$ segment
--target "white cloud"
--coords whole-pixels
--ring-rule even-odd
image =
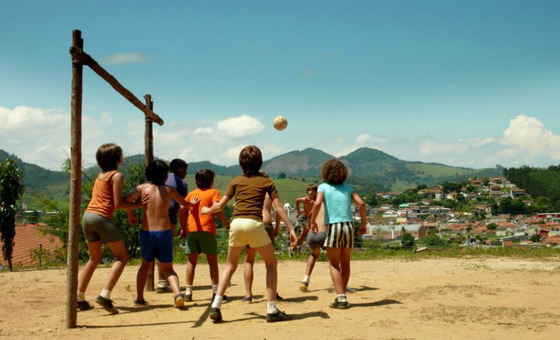
[[[541,156],[545,156],[553,160],[560,160],[560,136],[545,128],[544,124],[534,117],[529,117],[525,115],[519,115],[514,119],[510,120],[510,124],[503,134],[502,144],[516,148],[514,149],[525,151],[529,157]]]
[[[194,132],[195,135],[208,135],[212,134],[215,130],[214,128],[210,127],[198,127],[200,128],[196,128]]]
[[[242,116],[227,119],[217,123],[217,129],[226,135],[225,138],[231,137],[234,138],[241,138],[245,137],[259,133],[264,130],[264,126],[262,122],[258,119],[247,115],[240,115]]]
[[[123,65],[135,63],[144,63],[148,61],[148,59],[138,52],[132,53],[124,53],[112,55],[103,58],[103,63],[111,65]]]

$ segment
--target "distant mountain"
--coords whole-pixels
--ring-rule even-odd
[[[8,153],[0,148],[0,162],[2,162],[8,158],[14,159],[19,169],[23,172],[25,189],[23,199],[30,207],[38,207],[38,201],[37,197],[48,197],[57,200],[67,198],[69,190],[69,175],[59,171],[52,171],[30,163],[25,162],[15,155]]]
[[[350,182],[368,190],[403,190],[421,184],[430,186],[447,181],[465,180],[470,177],[483,177],[502,176],[502,171],[495,168],[477,169],[450,166],[442,164],[404,161],[379,150],[368,148],[361,148],[339,158],[350,168]],[[320,150],[308,148],[303,150],[293,151],[275,157],[263,162],[263,170],[275,179],[282,172],[290,177],[320,177],[321,166],[325,161],[334,157]],[[14,158],[24,173],[24,182],[27,188],[27,200],[30,194],[41,195],[56,199],[62,198],[67,202],[69,176],[61,172],[48,170],[32,164],[26,163],[15,156],[0,150],[0,162],[9,157]],[[193,175],[198,169],[209,168],[214,170],[216,174],[230,177],[239,175],[242,171],[238,165],[230,166],[223,166],[214,164],[208,161],[189,162],[189,175]],[[132,155],[125,158],[123,173],[129,164],[144,164],[144,155]],[[99,170],[96,165],[84,170],[89,175],[95,175]]]
[[[320,150],[308,148],[301,151],[292,151],[263,162],[263,170],[272,176],[276,176],[280,173],[284,173],[289,176],[310,177],[319,176],[321,170],[321,166],[325,161],[334,157]]]

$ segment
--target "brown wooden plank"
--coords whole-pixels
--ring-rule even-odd
[[[89,55],[83,51],[83,49],[72,46],[70,52],[71,56],[83,64],[88,66],[115,89],[119,93],[128,100],[135,106],[142,111],[155,122],[159,124],[160,126],[164,124],[163,119],[147,107],[133,94],[127,89],[114,77],[101,66]]]

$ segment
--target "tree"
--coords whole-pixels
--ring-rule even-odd
[[[415,240],[414,236],[408,232],[406,230],[404,227],[402,227],[401,232],[402,236],[401,241],[401,245],[406,248],[411,248],[414,246]]]
[[[10,271],[13,271],[12,260],[12,256],[14,243],[15,233],[16,201],[20,198],[24,191],[23,178],[23,174],[17,167],[14,159],[8,159],[0,164],[0,235],[3,242],[2,250],[4,258],[8,263]]]
[[[287,177],[286,174],[287,173],[281,172],[278,174],[278,179],[285,179]]]
[[[494,223],[491,223],[486,226],[488,230],[496,230],[498,226],[498,225]]]

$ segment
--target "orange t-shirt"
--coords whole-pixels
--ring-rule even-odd
[[[107,173],[103,179],[99,179],[99,175],[96,179],[93,187],[91,200],[88,205],[86,212],[94,213],[99,215],[108,219],[112,219],[114,213],[115,207],[113,193],[113,187],[111,184],[111,179],[118,171],[114,170]]]
[[[192,191],[186,196],[186,200],[190,201],[193,197],[198,196],[200,202],[196,205],[189,207],[188,227],[188,232],[208,232],[215,235],[216,231],[214,219],[214,215],[210,214],[204,215],[200,214],[202,207],[211,207],[213,203],[221,200],[221,195],[218,189],[197,189]]]

